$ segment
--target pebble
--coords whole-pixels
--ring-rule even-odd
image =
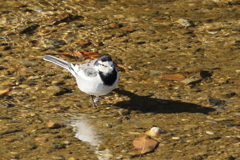
[[[47,123],[47,128],[54,129],[65,127],[65,124],[64,124],[53,122],[51,122],[51,121]]]
[[[34,67],[38,65],[38,62],[34,61],[19,61],[20,63],[27,67]]]
[[[219,99],[209,98],[207,100],[209,104],[216,106],[224,106],[225,104],[225,102]]]
[[[197,128],[198,127],[200,126],[193,124],[188,124],[184,126],[184,130],[188,130]]]
[[[118,111],[119,115],[124,116],[125,115],[129,115],[129,111],[127,110],[120,110]]]
[[[214,109],[218,112],[222,112],[226,111],[224,108],[220,107],[215,107]]]
[[[191,78],[187,78],[181,81],[181,82],[185,84],[186,85],[197,83],[201,81],[201,79]]]
[[[65,145],[55,142],[52,142],[51,145],[56,149],[61,149],[65,148]]]
[[[47,88],[47,94],[50,95],[54,95],[59,94],[62,90],[62,88],[58,86],[50,86],[48,87]]]
[[[214,133],[215,132],[207,131],[206,130],[206,134],[213,135]]]
[[[201,71],[200,74],[201,78],[204,78],[202,79],[207,78],[212,76],[212,72],[208,71]]]
[[[150,70],[149,73],[150,76],[152,76],[156,77],[160,75],[163,75],[164,73],[160,71],[154,70]]]
[[[236,27],[231,30],[236,31],[240,31],[240,26]],[[239,71],[240,71],[240,70],[239,69]]]
[[[206,120],[205,122],[216,124],[218,124],[218,122],[211,120]]]
[[[53,159],[58,160],[65,160],[65,157],[59,157],[61,156],[57,157],[59,156],[53,156]]]
[[[218,118],[216,119],[213,120],[220,122],[223,121],[233,121],[233,119],[231,118]]]
[[[186,19],[183,19],[181,18],[176,21],[176,22],[180,24],[185,27],[193,27],[194,25],[194,23],[193,22]]]
[[[40,6],[36,5],[31,5],[27,8],[29,9],[37,12],[42,12],[43,10],[44,9]]]
[[[121,19],[125,18],[125,16],[120,14],[116,15],[114,15],[112,16],[116,19]]]

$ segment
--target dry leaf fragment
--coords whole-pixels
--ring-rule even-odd
[[[158,142],[152,139],[147,136],[145,136],[138,138],[134,139],[133,144],[133,145],[137,150],[140,154],[143,154],[153,151],[154,149],[158,143]]]
[[[12,87],[12,88],[4,90],[1,90],[0,92],[0,96],[3,96],[7,94],[15,88],[16,87]]]
[[[90,42],[86,41],[77,41],[73,43],[78,44],[80,44],[82,46],[86,46],[92,44]]]
[[[91,59],[96,59],[100,57],[100,55],[96,53],[92,52],[84,51],[72,51],[74,52],[69,51],[67,52],[61,52],[57,54],[72,56],[77,57],[83,57]]]
[[[160,79],[169,80],[179,81],[184,79],[186,78],[182,75],[178,74],[168,74],[164,75],[160,75],[159,77]]]
[[[75,57],[84,57],[88,59],[96,59],[100,57],[100,55],[96,53],[87,51],[72,51],[74,52],[69,51],[67,52],[61,52],[57,54],[72,56]],[[119,70],[125,70],[125,67],[123,65],[119,64],[118,65],[115,61],[114,63],[116,66],[118,71]]]

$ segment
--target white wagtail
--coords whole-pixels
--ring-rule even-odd
[[[111,58],[111,57],[107,56],[103,56],[95,60],[92,60],[86,63],[82,64],[73,64],[66,61],[50,55],[45,55],[43,59],[46,61],[48,61],[60,66],[68,70],[76,79],[76,80],[78,87],[81,91],[86,93],[90,95],[93,104],[95,108],[98,108],[95,103],[97,103],[100,99],[102,95],[105,95],[112,91],[116,86],[118,82],[119,79],[119,75]],[[93,96],[97,97],[93,100]]]

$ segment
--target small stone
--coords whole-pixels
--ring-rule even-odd
[[[116,19],[121,19],[125,18],[125,16],[120,14],[116,15],[114,15],[112,16]]]
[[[211,120],[206,120],[205,122],[216,124],[218,124],[218,122]]]
[[[191,27],[195,26],[193,22],[186,19],[183,19],[181,18],[176,21],[176,22],[180,24],[185,27]]]
[[[53,156],[53,159],[58,160],[66,160],[65,157],[59,156]]]
[[[229,92],[231,93],[225,93],[225,95],[223,95],[227,98],[230,98],[236,96],[238,94],[234,92]]]
[[[206,130],[206,134],[213,135],[214,133],[215,132],[207,131]]]
[[[213,120],[220,122],[223,121],[233,121],[233,119],[231,118],[218,118],[216,119]]]
[[[240,26],[236,27],[231,30],[236,31],[240,31]]]
[[[155,138],[159,137],[163,134],[166,134],[167,132],[158,127],[152,127],[151,129],[145,132],[145,134],[151,137]]]
[[[225,102],[221,100],[212,98],[208,98],[207,100],[209,104],[216,106],[224,106],[225,104]]]
[[[66,145],[55,142],[52,142],[51,146],[52,145],[55,149],[62,149],[66,147],[64,146]]]
[[[61,93],[62,89],[61,87],[57,86],[51,86],[47,87],[47,89],[48,90],[47,94],[52,95],[56,95],[60,93]]]
[[[202,79],[207,78],[212,76],[212,72],[208,71],[201,71],[200,74],[201,78],[204,78]]]
[[[220,107],[215,107],[214,109],[218,112],[224,112],[226,110],[224,108]]]
[[[31,5],[27,8],[29,9],[37,12],[42,12],[43,10],[44,9],[40,6],[36,5]]]
[[[164,74],[163,72],[155,70],[150,70],[149,73],[150,76],[154,76],[154,77]]]
[[[186,85],[198,83],[202,80],[201,79],[191,78],[187,78],[181,81],[181,82],[185,84]]]
[[[184,130],[188,130],[198,128],[200,126],[193,124],[188,124],[184,126]]]
[[[129,115],[129,111],[127,110],[119,110],[118,112],[121,116],[128,115]]]
[[[20,63],[27,67],[33,67],[38,65],[38,62],[34,61],[19,61]]]
[[[47,128],[54,129],[65,127],[65,125],[60,123],[52,122],[48,122],[47,124]]]
[[[72,142],[65,140],[67,141],[63,141],[62,143],[68,145],[72,144],[70,143]]]

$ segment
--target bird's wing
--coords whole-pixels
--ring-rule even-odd
[[[81,64],[77,66],[75,66],[79,68],[76,70],[81,71],[84,73],[84,76],[89,77],[93,77],[97,76],[98,73],[95,69],[95,68],[94,64],[96,60],[92,60],[84,64]]]

